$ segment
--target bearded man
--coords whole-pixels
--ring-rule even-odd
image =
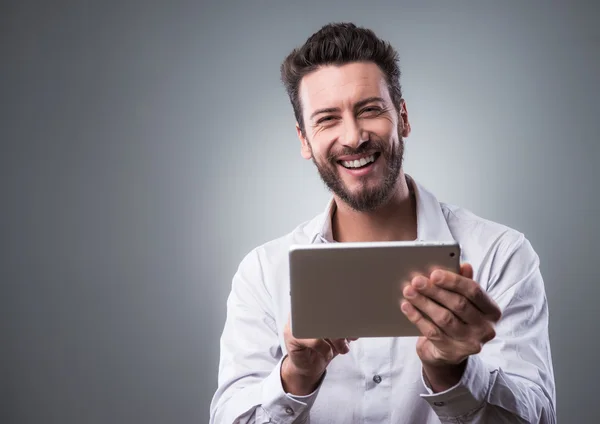
[[[233,279],[227,306],[227,318],[221,339],[218,384],[210,409],[210,423],[315,423],[319,424],[376,423],[556,423],[555,387],[548,331],[548,307],[537,254],[523,234],[503,225],[486,220],[458,206],[439,202],[433,194],[403,171],[403,140],[411,131],[406,102],[402,97],[397,51],[371,31],[347,22],[325,25],[285,59],[281,68],[281,76],[292,104],[303,158],[312,160],[332,196],[325,211],[287,234],[254,249],[243,259]],[[457,241],[462,250],[460,273],[437,270],[428,275],[415,276],[405,287],[397,305],[421,333],[421,337],[345,339],[295,339],[289,330],[290,300],[288,249],[293,244],[404,240]]]

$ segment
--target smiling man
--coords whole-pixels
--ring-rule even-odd
[[[244,258],[234,277],[227,305],[227,318],[222,336],[218,387],[211,405],[211,423],[485,423],[552,423],[556,422],[554,377],[548,335],[548,309],[538,256],[524,235],[503,225],[485,220],[460,207],[439,202],[432,193],[403,172],[403,139],[411,133],[407,107],[401,93],[397,51],[370,31],[351,24],[331,24],[322,28],[285,59],[280,71],[294,110],[302,157],[313,161],[322,179],[333,195],[325,211],[282,237],[258,247]],[[291,335],[289,319],[288,247],[295,244],[393,240],[458,241],[463,251],[460,274],[438,270],[406,283],[398,306],[423,335],[417,338],[374,338],[355,340],[298,340]]]

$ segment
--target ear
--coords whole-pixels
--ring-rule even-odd
[[[402,98],[401,103],[399,115],[399,121],[401,130],[401,134],[404,138],[409,136],[411,131],[411,127],[409,122],[407,109],[405,100],[403,99]]]
[[[312,150],[310,145],[308,141],[302,132],[302,131],[298,123],[296,123],[296,128],[298,137],[301,143],[301,154],[304,159],[310,160],[312,157]]]

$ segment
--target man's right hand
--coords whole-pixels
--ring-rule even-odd
[[[293,395],[304,396],[311,394],[316,388],[326,368],[333,358],[340,354],[345,354],[349,352],[349,342],[357,339],[298,339],[294,338],[291,331],[289,318],[284,331],[284,339],[287,351],[287,355],[284,359],[281,369],[281,377],[284,391]]]

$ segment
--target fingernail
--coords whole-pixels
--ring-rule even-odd
[[[417,277],[414,281],[414,287],[418,289],[422,289],[426,287],[426,282],[425,278],[421,277]]]
[[[410,286],[406,288],[404,292],[404,296],[407,298],[412,298],[416,296],[416,293],[412,286]]]
[[[405,313],[408,313],[409,305],[408,307],[408,302],[402,302],[401,306],[401,310]]]

